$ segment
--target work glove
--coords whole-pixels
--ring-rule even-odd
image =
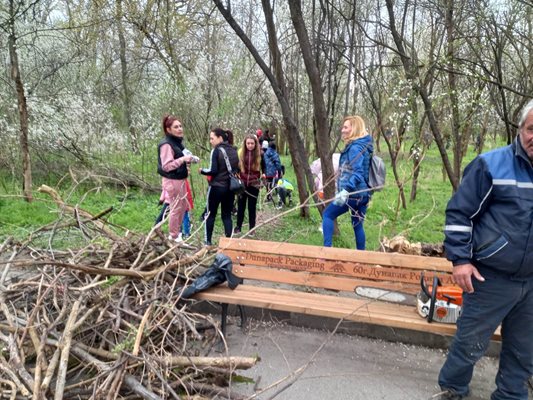
[[[183,154],[186,156],[190,155],[192,158],[191,162],[194,163],[198,163],[200,159],[197,156],[193,155],[191,151],[185,148],[185,149],[182,150]]]
[[[337,193],[333,202],[333,203],[338,206],[341,206],[345,204],[349,196],[349,192],[344,189]]]

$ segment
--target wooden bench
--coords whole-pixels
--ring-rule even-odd
[[[420,280],[423,270],[429,281],[435,275],[439,277],[444,286],[453,284],[451,277],[452,267],[448,261],[442,258],[323,247],[253,240],[220,238],[219,251],[232,259],[234,273],[245,281],[232,291],[225,284],[210,288],[198,294],[194,298],[226,304],[230,304],[306,314],[446,335],[453,335],[456,329],[455,324],[429,323],[417,314],[415,296],[420,290]],[[404,297],[409,301],[392,302],[385,301],[390,295],[400,300]],[[501,340],[499,329],[493,336],[493,340]]]

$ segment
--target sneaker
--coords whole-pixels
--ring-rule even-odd
[[[182,233],[179,233],[177,237],[175,238],[173,238],[170,234],[168,238],[168,239],[176,243],[183,243],[183,240]]]
[[[463,396],[456,393],[455,391],[449,389],[436,394],[437,395],[432,396],[431,399],[440,400],[459,400],[463,399]]]
[[[241,232],[241,228],[237,227],[235,227],[233,231],[234,234],[240,234]]]

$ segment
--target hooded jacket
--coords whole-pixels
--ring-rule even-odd
[[[282,173],[281,163],[279,155],[273,148],[269,147],[264,153],[265,169],[265,175],[270,178],[276,176],[276,174],[281,177]]]
[[[446,212],[445,239],[444,244],[447,257],[454,265],[471,263],[481,270],[488,269],[516,278],[533,277],[533,167],[518,138],[511,145],[494,150],[476,157],[465,169],[463,179],[458,190],[449,201]]]

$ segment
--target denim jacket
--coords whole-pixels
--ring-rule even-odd
[[[337,191],[345,190],[351,193],[359,191],[363,191],[369,189],[368,182],[370,159],[373,149],[372,136],[368,135],[354,140],[348,143],[340,155],[337,183]],[[362,196],[366,196],[370,193],[368,191],[351,195],[350,197]]]

